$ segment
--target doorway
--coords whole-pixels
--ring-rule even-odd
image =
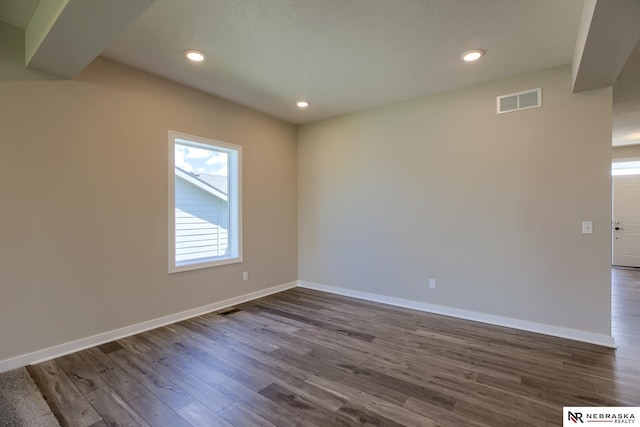
[[[613,164],[612,217],[612,266],[640,267],[640,162],[622,162]]]

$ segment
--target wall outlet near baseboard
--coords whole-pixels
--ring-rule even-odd
[[[249,279],[249,273],[250,272],[246,271],[244,272],[243,272],[242,276],[242,280],[244,281],[248,281]]]
[[[435,290],[436,288],[436,279],[429,279],[429,289]]]

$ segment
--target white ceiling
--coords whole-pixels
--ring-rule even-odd
[[[593,0],[191,0],[136,0],[146,11],[136,20],[137,14],[124,11],[127,0],[123,0],[122,15],[129,14],[131,24],[123,31],[114,31],[103,56],[256,109],[294,123],[303,123],[551,67],[572,62],[584,4],[600,10],[600,17],[610,17],[612,4]],[[640,142],[629,138],[629,133],[640,133],[640,48],[636,48],[614,87],[614,145],[634,144]],[[0,0],[0,20],[22,28],[26,27],[39,4],[40,0]],[[483,48],[488,52],[478,63],[468,64],[459,59],[463,50]],[[206,51],[207,59],[203,64],[188,63],[182,53],[189,47]],[[63,63],[71,49],[60,46],[43,52],[57,54]],[[295,102],[301,99],[311,101],[311,107],[303,112],[295,107]],[[75,37],[73,43],[81,46],[90,34]],[[85,0],[69,0],[68,5],[82,5]],[[125,18],[113,20],[114,28],[125,22]],[[613,26],[625,31],[617,19]],[[624,14],[633,20],[634,13]],[[607,34],[607,26],[599,28]],[[627,12],[619,7],[618,14]]]
[[[211,0],[157,0],[154,4],[104,52],[103,56],[254,108],[294,123],[303,123],[479,83],[571,62],[583,5],[583,0]],[[462,63],[461,52],[475,48],[484,48],[488,52],[481,62],[473,64]],[[206,62],[199,65],[187,63],[182,52],[189,48],[200,49],[207,54]],[[310,101],[311,108],[300,112],[294,105],[299,98]]]

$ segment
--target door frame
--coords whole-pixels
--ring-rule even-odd
[[[614,227],[616,218],[614,214],[615,194],[615,189],[614,185],[616,176],[636,176],[640,177],[640,157],[626,157],[622,158],[612,158],[611,163],[611,199],[610,203],[611,207],[611,250],[610,261],[612,268],[618,266],[618,265],[614,263],[614,246],[615,242]],[[622,171],[626,169],[628,173],[615,173],[615,171]]]

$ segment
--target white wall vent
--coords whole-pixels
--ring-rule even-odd
[[[542,105],[541,92],[541,88],[540,88],[499,96],[497,98],[497,114],[499,114],[532,108],[540,107]]]

